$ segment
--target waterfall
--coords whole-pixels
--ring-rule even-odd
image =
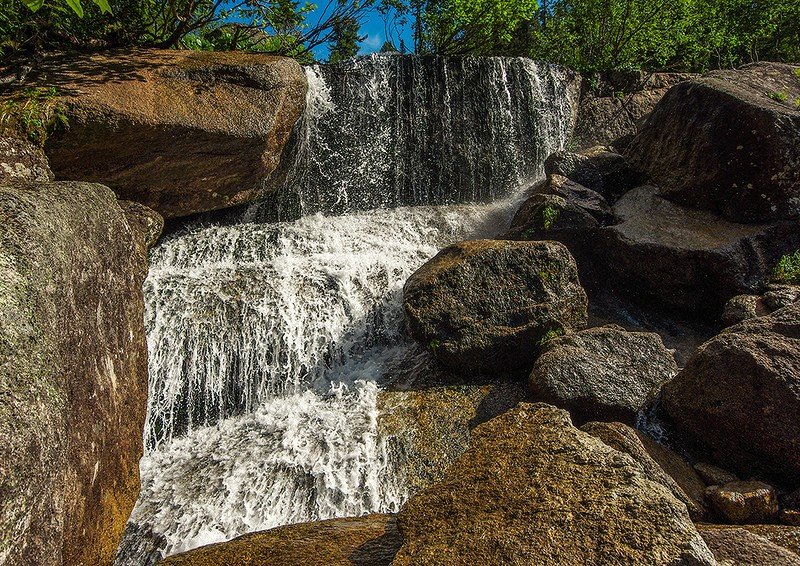
[[[572,76],[563,69],[517,58],[457,59],[373,56],[336,65],[308,67],[309,89],[298,167],[284,196],[291,194],[303,215],[295,221],[192,225],[165,239],[151,253],[150,273],[145,285],[150,380],[145,456],[141,462],[142,488],[117,564],[150,564],[155,539],[167,554],[282,524],[369,513],[396,511],[408,495],[390,460],[390,440],[378,435],[376,401],[392,360],[400,358],[409,346],[403,331],[402,286],[412,272],[444,246],[466,238],[489,237],[504,227],[518,200],[514,188],[541,173],[545,156],[564,145],[572,126]]]

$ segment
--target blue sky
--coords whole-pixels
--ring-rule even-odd
[[[361,43],[359,54],[363,55],[373,53],[380,50],[387,38],[387,30],[382,16],[373,9],[365,19],[362,26],[361,33],[365,38]],[[411,27],[407,25],[399,30],[400,36],[409,48],[413,45]],[[323,60],[327,59],[328,53],[327,46],[315,50],[315,54],[318,59]],[[315,12],[309,14],[308,19],[311,24],[321,16],[322,8],[318,8]],[[324,7],[325,1],[321,0],[317,3]],[[397,42],[399,38],[395,37],[393,41]]]

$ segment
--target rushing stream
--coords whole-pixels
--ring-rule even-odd
[[[572,79],[564,70],[522,59],[455,59],[373,56],[336,65],[307,67],[310,89],[296,174],[278,204],[294,203],[300,219],[275,223],[251,221],[260,215],[256,206],[233,225],[193,225],[165,239],[151,254],[151,270],[145,286],[150,371],[150,395],[141,494],[122,545],[118,564],[149,564],[156,557],[283,524],[397,509],[408,496],[391,460],[388,439],[378,435],[376,401],[389,364],[408,347],[402,328],[401,289],[408,276],[438,250],[454,241],[491,235],[504,228],[519,198],[517,186],[540,175],[545,156],[563,146],[572,126]]]

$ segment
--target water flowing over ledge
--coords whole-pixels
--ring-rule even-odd
[[[292,222],[269,223],[243,222],[226,226],[192,226],[166,240],[152,252],[150,275],[145,286],[150,372],[150,402],[145,436],[148,452],[142,462],[142,492],[117,564],[144,564],[147,560],[140,532],[152,531],[167,554],[282,524],[399,509],[407,495],[390,457],[389,440],[378,436],[376,399],[391,361],[400,358],[408,345],[402,329],[401,287],[411,273],[441,248],[458,240],[490,236],[505,227],[518,199],[515,189],[525,180],[540,175],[545,156],[563,146],[571,130],[573,102],[569,78],[563,70],[521,59],[442,60],[431,58],[375,56],[331,67],[308,67],[310,87],[303,151],[305,165],[295,179],[295,193],[305,216]],[[494,204],[441,204],[495,199]],[[464,129],[471,119],[480,125],[470,133]]]

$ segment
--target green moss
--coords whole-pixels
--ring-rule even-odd
[[[773,272],[772,278],[774,282],[793,284],[800,284],[800,249],[792,254],[786,255],[780,259]]]
[[[800,67],[794,69],[794,73],[797,79],[800,80]]]
[[[27,138],[32,143],[42,146],[50,135],[59,128],[68,126],[68,121],[63,103],[60,100],[58,90],[54,87],[48,88],[28,88],[0,101],[0,133]]]
[[[429,342],[428,347],[428,348],[431,352],[435,353],[437,349],[441,346],[441,342],[437,339],[434,339]]]
[[[771,92],[767,95],[773,100],[784,103],[788,101],[788,93],[784,91],[780,91],[776,92]]]

